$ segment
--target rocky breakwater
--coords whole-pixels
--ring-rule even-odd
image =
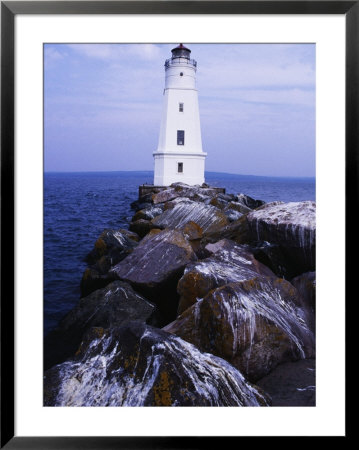
[[[88,266],[82,278],[82,297],[77,305],[45,339],[44,405],[52,406],[269,406],[277,401],[291,406],[314,404],[314,395],[302,397],[303,385],[294,392],[283,392],[295,388],[299,378],[314,385],[314,371],[301,375],[300,370],[313,369],[315,352],[315,271],[315,204],[311,202],[265,204],[244,194],[226,194],[206,185],[191,187],[177,182],[166,189],[156,189],[131,204],[135,212],[128,230],[105,230],[96,242],[93,251],[87,256]],[[301,365],[297,361],[312,361]]]

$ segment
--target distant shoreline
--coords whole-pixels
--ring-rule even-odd
[[[290,180],[298,180],[315,181],[317,177],[289,176],[282,176],[260,175],[252,175],[238,174],[223,172],[218,172],[206,171],[205,176],[237,177],[244,179],[249,179],[253,180],[258,179],[263,180],[267,179]],[[56,174],[54,175],[92,175],[119,174],[127,174],[131,175],[136,174],[153,174],[153,171],[140,170],[138,171],[45,171],[43,174],[48,175]]]

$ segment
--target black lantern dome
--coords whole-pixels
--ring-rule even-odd
[[[185,58],[190,59],[190,56],[191,50],[187,48],[181,43],[176,47],[171,50],[172,54],[172,58]]]

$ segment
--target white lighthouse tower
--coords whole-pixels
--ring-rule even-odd
[[[204,170],[206,153],[202,149],[198,100],[198,95],[196,87],[196,76],[197,62],[190,58],[191,51],[182,44],[172,50],[172,57],[165,62],[165,83],[163,109],[158,148],[153,154],[155,166],[154,173],[154,186],[167,186],[175,182],[181,182],[191,185],[204,183]]]

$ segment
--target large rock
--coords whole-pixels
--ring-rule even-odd
[[[139,219],[135,221],[130,223],[129,228],[132,231],[136,233],[142,238],[148,234],[152,229],[156,228],[152,223],[150,220],[143,219]]]
[[[314,353],[314,337],[304,320],[305,314],[299,306],[300,302],[296,289],[288,282],[282,279],[260,277],[252,280],[229,284],[211,291],[205,297],[189,308],[171,324],[167,325],[164,329],[197,346],[201,351],[210,352],[225,359],[235,366],[251,381],[255,381],[261,378],[282,362],[312,357]]]
[[[153,195],[152,200],[152,201],[155,205],[166,202],[172,200],[180,195],[174,188],[170,188]]]
[[[292,407],[307,406],[316,406],[316,388],[315,359],[306,359],[293,362],[284,363],[275,368],[271,373],[257,382],[257,385],[263,389],[272,397],[272,406],[288,406]]]
[[[176,286],[179,279],[182,276],[185,266],[197,258],[191,246],[181,230],[164,230],[160,232],[151,233],[143,239],[133,252],[111,270],[111,274],[117,278],[131,283],[136,289],[158,305],[160,311],[163,315],[163,320],[168,321],[173,320],[176,314],[178,303],[178,296],[176,292]]]
[[[85,257],[89,265],[84,272],[80,283],[81,297],[85,297],[94,291],[103,288],[113,280],[108,274],[108,270],[129,255],[138,244],[139,237],[136,233],[122,229],[118,230],[106,229],[101,234],[95,243],[93,250]]]
[[[209,243],[207,242],[214,243],[224,238],[232,240],[239,244],[246,244],[251,242],[251,238],[249,225],[247,220],[246,215],[242,215],[240,218],[233,221],[232,222],[229,220],[230,223],[222,228],[211,230],[208,232],[202,242]]]
[[[119,281],[114,281],[105,288],[96,291],[86,297],[82,298],[79,302],[60,322],[57,328],[51,332],[45,337],[44,344],[44,361],[45,369],[63,361],[75,353],[82,339],[84,333],[92,327],[102,327],[107,328],[113,326],[118,326],[135,319],[144,321],[148,320],[156,308],[143,297],[133,290],[129,284]]]
[[[256,241],[249,246],[254,255],[257,260],[261,262],[272,270],[278,277],[287,279],[287,280],[291,279],[291,274],[296,272],[297,268],[292,264],[288,264],[288,261],[280,245],[271,243],[266,241],[260,242],[261,241]]]
[[[265,205],[265,202],[261,200],[254,199],[251,197],[242,193],[240,193],[235,197],[236,201],[246,206],[251,209],[255,209],[260,207],[263,205]]]
[[[181,228],[190,221],[194,222],[202,228],[204,234],[213,232],[221,229],[228,224],[228,220],[225,214],[223,213],[217,208],[213,206],[195,202],[190,200],[188,200],[176,204],[173,208],[165,210],[163,214],[154,218],[152,222],[153,225],[162,229],[167,228],[177,229]]]
[[[201,261],[189,264],[186,268],[183,276],[179,281],[177,290],[180,295],[178,314],[180,314],[193,304],[199,299],[203,298],[211,289],[233,282],[248,280],[262,275],[275,277],[272,271],[256,260],[250,252],[243,246],[236,245],[233,241],[223,240],[215,244],[210,244],[206,246],[207,251],[212,251],[213,255]]]
[[[147,208],[137,211],[135,215],[133,216],[132,221],[134,222],[141,219],[146,220],[151,220],[155,217],[163,213],[163,206],[152,206]]]
[[[86,260],[89,264],[95,264],[100,259],[105,256],[109,261],[112,266],[128,255],[136,246],[139,239],[138,235],[127,230],[119,229],[121,230],[105,229],[96,241],[93,250],[87,255]]]
[[[280,245],[286,260],[284,264],[290,266],[295,273],[291,273],[291,277],[301,273],[315,270],[316,212],[316,206],[315,202],[309,201],[277,204],[268,204],[250,213],[246,216],[251,232],[252,238],[261,241],[266,241]]]
[[[55,367],[44,374],[44,406],[269,406],[269,399],[264,393],[245,381],[241,373],[225,361],[210,354],[201,353],[198,349],[177,337],[137,322],[132,322],[125,326],[109,330],[98,328],[93,329],[81,346],[76,358]]]
[[[93,292],[99,289],[103,288],[113,281],[113,277],[107,272],[103,272],[104,267],[105,263],[108,269],[111,269],[104,257],[104,266],[101,264],[103,260],[99,260],[95,266],[85,268],[80,284],[81,297],[85,297],[89,295]],[[97,267],[101,265],[101,270]]]

